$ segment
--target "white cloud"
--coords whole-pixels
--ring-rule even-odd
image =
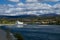
[[[38,0],[38,2],[56,2],[60,1],[60,0]]]
[[[50,9],[51,7],[52,6],[48,4],[38,3],[31,3],[33,4],[28,3],[27,5],[26,3],[27,9],[34,9],[32,10],[41,9]]]
[[[55,8],[60,8],[60,3],[58,3],[53,6]]]
[[[14,7],[14,5],[9,4],[6,6],[13,7]]]
[[[15,15],[21,15],[25,14],[29,15],[30,14],[39,15],[41,15],[37,13],[48,13],[47,12],[46,10],[46,12],[44,11],[43,10],[43,9],[47,9],[50,10],[48,9],[52,7],[49,5],[38,3],[35,4],[35,3],[31,4],[26,5],[28,4],[24,4],[22,5],[27,7],[26,8],[16,7],[18,8],[11,7],[13,8],[10,7],[9,9],[5,10],[5,16],[6,14],[9,15],[13,16],[12,15],[14,16]],[[40,12],[41,9],[42,11],[43,12]],[[19,6],[20,6],[20,5],[19,4]]]
[[[37,2],[39,0],[26,0],[26,2]]]
[[[56,2],[60,1],[60,0],[26,0],[26,2]]]
[[[14,2],[19,2],[19,0],[8,0]]]
[[[37,15],[46,14],[51,13],[55,13],[59,14],[60,12],[60,10],[55,10],[55,8],[60,8],[60,4],[57,4],[53,6],[50,5],[45,3],[39,3],[36,1],[32,2],[34,3],[28,3],[33,1],[34,0],[30,0],[29,2],[24,4],[24,3],[21,2],[16,5],[12,5],[10,4],[2,6],[2,8],[0,5],[0,9],[4,9],[2,10],[0,10],[1,11],[3,11],[0,13],[4,13],[3,12],[5,13],[1,15],[8,15],[12,16],[19,15],[25,15],[23,14],[30,15],[30,14]]]
[[[17,8],[11,9],[11,8],[9,10],[7,10],[7,13],[11,12],[10,13],[12,13],[17,15],[23,15],[23,14],[26,14],[29,15],[29,14],[34,14],[34,15],[41,15],[41,14],[48,13],[51,11],[49,10],[50,6],[46,6],[46,5],[41,6],[42,4],[40,6],[42,7],[39,7],[38,5],[35,7],[35,5],[33,6],[30,5],[30,7],[27,6],[26,8],[19,8],[17,7]],[[46,6],[46,8],[44,8]],[[40,13],[40,14],[37,13]],[[28,10],[26,11],[26,10]],[[31,7],[32,7],[32,8]],[[44,10],[43,10],[44,9]]]
[[[56,2],[60,1],[60,0],[44,0],[47,1],[52,2]]]
[[[14,10],[12,9],[7,9],[9,10],[5,10],[5,13],[10,13]]]
[[[20,7],[24,6],[24,3],[21,2],[16,5]]]

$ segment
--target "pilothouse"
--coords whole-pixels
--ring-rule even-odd
[[[15,23],[16,27],[20,28],[24,26],[25,25],[27,25],[22,22],[18,21],[16,21],[16,25]]]
[[[25,23],[17,21],[16,20],[16,24],[21,24],[21,25]]]

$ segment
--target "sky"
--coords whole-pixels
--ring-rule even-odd
[[[60,0],[0,0],[0,15],[8,15],[12,16],[19,15],[25,15],[23,14],[30,15],[30,14],[37,15],[47,14],[51,13],[60,14]]]
[[[17,3],[21,2],[25,3],[27,1],[25,0],[16,0],[18,1],[14,0],[0,0],[0,4],[16,4],[17,1]],[[58,0],[52,0],[54,1],[50,0],[52,1],[48,0],[50,1],[45,1],[43,0],[44,2],[45,3],[53,5],[54,4],[58,2],[60,1]],[[43,1],[41,0],[40,0],[41,2]]]

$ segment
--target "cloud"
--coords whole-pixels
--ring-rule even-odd
[[[39,15],[44,13],[48,13],[47,10],[50,10],[51,9],[51,6],[47,4],[42,4],[42,3],[33,3],[33,4],[22,4],[22,5],[19,3],[20,5],[17,4],[18,6],[15,8],[14,7],[11,7],[11,5],[6,6],[7,7],[10,6],[9,9],[4,9],[4,7],[3,8],[5,11],[3,11],[2,13],[5,12],[4,15],[10,15],[11,16],[13,15],[14,16],[14,15],[24,15],[25,13],[27,15],[33,14],[33,15]],[[24,6],[26,6],[24,7]],[[22,6],[22,7],[21,7]],[[3,14],[2,15],[3,15]]]
[[[50,9],[51,7],[51,5],[47,4],[43,3],[45,4],[41,3],[30,3],[32,4],[28,3],[26,4],[25,4],[27,9],[31,9],[35,10],[38,9]]]
[[[52,2],[56,2],[60,1],[60,0],[44,0],[47,1]]]
[[[26,0],[26,2],[37,2],[39,0]]]
[[[13,7],[15,6],[11,4],[9,4],[6,6]]]
[[[8,1],[15,2],[19,2],[19,0],[10,0]]]
[[[60,8],[60,3],[58,3],[53,6],[55,8]]]
[[[6,11],[6,13],[13,13],[13,14],[16,14],[16,15],[19,14],[19,15],[26,14],[29,15],[29,14],[40,15],[40,14],[49,13],[50,10],[51,9],[51,5],[48,4],[43,4],[43,3],[32,3],[32,4],[29,3],[29,4],[23,4],[23,3],[19,3],[17,4],[18,6],[17,8],[11,8],[10,9]],[[21,6],[23,6],[21,7]],[[18,4],[19,4],[19,5]]]
[[[24,4],[24,3],[21,2],[16,5],[20,7],[26,6]]]
[[[60,8],[60,4],[56,4],[53,6],[46,3],[41,3],[41,2],[38,2],[39,0],[27,0],[26,2],[28,3],[25,3],[26,4],[22,3],[22,2],[18,3],[16,5],[11,5],[12,4],[4,5],[4,6],[0,6],[0,9],[2,9],[0,10],[1,12],[0,12],[1,15],[10,15],[10,16],[15,16],[15,15],[24,15],[25,14],[25,15],[29,15],[32,14],[32,15],[42,15],[42,14],[57,13],[57,14],[60,14],[60,9],[58,9],[56,10],[56,8]],[[52,0],[50,0],[51,2]],[[47,1],[47,0],[44,0]],[[41,1],[41,0],[40,0]],[[43,0],[42,0],[43,1]],[[48,1],[49,1],[49,0]]]
[[[60,0],[26,0],[26,2],[56,2],[60,1]]]

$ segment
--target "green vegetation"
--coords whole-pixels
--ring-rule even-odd
[[[38,17],[34,17],[30,18],[32,17],[20,18],[0,18],[0,24],[13,24],[18,20],[27,24],[41,24],[48,25],[46,24],[53,25],[60,25],[60,16],[54,17],[50,16],[52,17],[44,17],[36,16]]]

